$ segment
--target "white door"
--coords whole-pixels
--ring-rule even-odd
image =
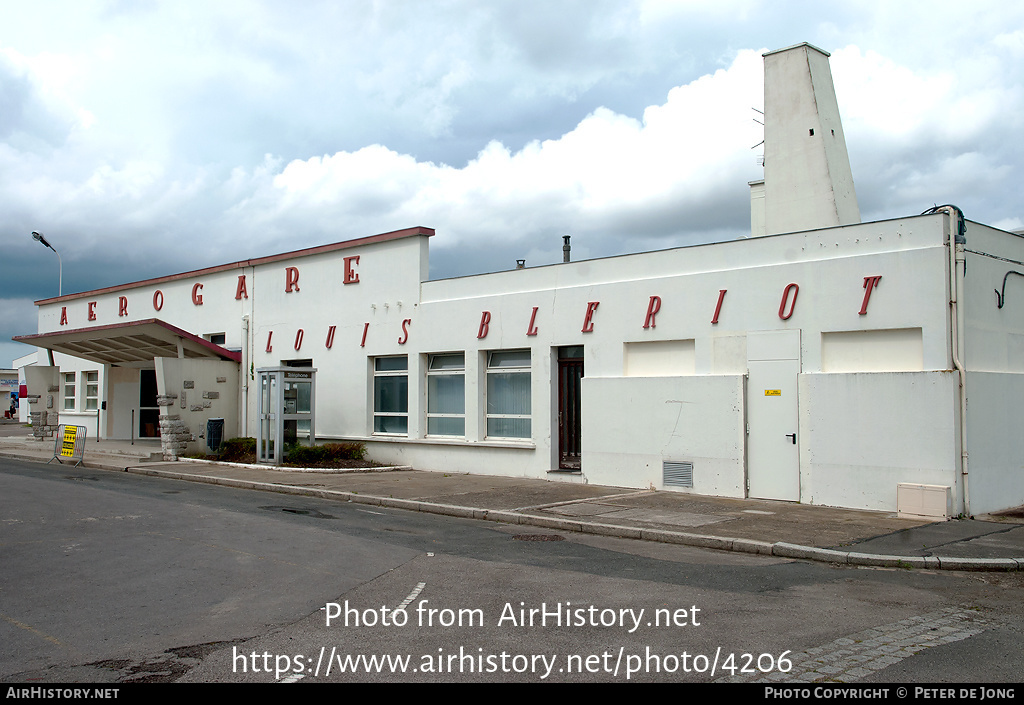
[[[748,334],[747,418],[749,429],[747,448],[748,480],[748,497],[794,501],[800,500],[797,380],[800,370],[800,345],[799,330],[753,332]]]

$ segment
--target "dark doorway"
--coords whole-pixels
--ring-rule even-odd
[[[140,374],[139,423],[138,434],[140,438],[150,438],[159,437],[159,408],[157,404],[157,385],[155,369],[141,369]]]
[[[583,345],[558,348],[558,425],[559,447],[559,470],[581,470],[581,381],[584,375]]]

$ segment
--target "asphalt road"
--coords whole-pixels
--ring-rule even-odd
[[[1023,673],[1024,611],[1020,603],[1022,576],[854,568],[550,531],[107,472],[0,460],[0,681],[9,682],[201,681],[205,682],[342,681],[683,681],[752,680],[787,669],[778,677],[847,682],[1019,682]]]

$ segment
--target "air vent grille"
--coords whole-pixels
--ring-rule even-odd
[[[689,462],[671,461],[663,461],[663,485],[671,487],[680,487],[693,488],[693,464]]]

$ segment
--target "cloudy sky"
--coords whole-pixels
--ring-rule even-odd
[[[1009,230],[1024,227],[1019,185],[1024,157],[1024,2],[800,2],[628,0],[166,0],[0,0],[0,367],[30,350],[9,337],[36,331],[34,300],[57,295],[57,257],[29,237],[32,230],[42,231],[64,259],[63,290],[68,293],[419,225],[432,227],[431,276],[435,278],[512,268],[517,257],[534,266],[561,260],[561,234],[572,234],[574,260],[733,238],[749,231],[748,181],[761,177],[755,108],[763,108],[761,52],[807,41],[829,52],[863,220],[914,215],[935,204],[955,203],[969,218]]]

